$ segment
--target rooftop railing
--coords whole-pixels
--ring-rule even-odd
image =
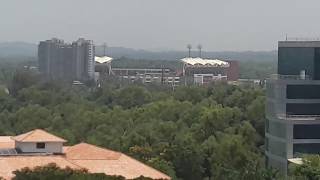
[[[320,37],[286,37],[286,40],[284,41],[320,41]]]
[[[278,114],[277,117],[281,119],[288,119],[303,120],[320,120],[320,115],[299,115],[283,114]]]
[[[270,79],[274,79],[279,80],[281,79],[286,80],[312,80],[312,78],[308,75],[284,75],[276,74],[272,74],[270,77]]]

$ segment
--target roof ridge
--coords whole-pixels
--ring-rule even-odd
[[[28,132],[12,137],[12,139],[17,141],[22,142],[25,140],[26,140],[31,136],[35,134],[35,133],[47,135],[45,136],[50,137],[48,136],[58,139],[60,141],[68,142],[66,140],[60,137],[46,131],[42,129],[35,129],[33,130],[32,130]],[[18,140],[17,138],[18,136]]]
[[[36,129],[33,131],[38,130],[39,130],[51,135],[55,137],[64,141],[68,141],[66,140],[61,137],[57,136],[42,129]]]
[[[34,133],[36,129],[22,134],[20,135],[26,134],[26,136],[25,136],[19,141],[22,141],[29,136]],[[18,134],[18,136],[19,136],[19,135]]]
[[[101,150],[104,150],[105,152],[105,150],[114,152],[115,153],[121,154],[121,152],[116,151],[101,147],[97,146],[98,145],[91,144],[84,142],[80,142],[82,143],[79,143],[75,145],[71,146],[71,150],[70,149],[69,147],[67,150],[68,153],[69,149],[71,153],[72,149],[73,151],[72,147],[79,145],[84,144],[91,146],[92,146]]]
[[[121,154],[134,161],[139,163],[143,166],[147,167],[155,171],[156,171],[162,175],[169,178],[170,180],[171,178],[171,177],[157,169],[154,168],[138,160],[123,153],[121,153]]]
[[[115,159],[119,159],[123,154],[120,152],[112,150],[102,147],[96,146],[98,145],[91,144],[84,142],[80,142],[82,143],[79,143],[75,145],[71,146],[66,150],[65,154],[67,155],[66,158],[69,159],[67,154],[70,153],[70,154],[77,150],[75,146],[85,145],[90,146],[93,148],[95,148],[101,151],[105,151],[102,153],[110,153],[108,152],[104,152],[107,151],[111,151],[111,153],[113,153],[119,157]],[[106,160],[105,156],[102,158],[94,158],[96,159],[88,158],[70,158],[70,160]],[[106,156],[108,156],[107,154]]]

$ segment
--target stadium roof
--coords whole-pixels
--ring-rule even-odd
[[[228,67],[229,65],[229,63],[221,60],[215,59],[210,59],[194,58],[188,58],[190,57],[181,59],[181,61],[188,65],[195,66],[207,66],[222,67],[220,66],[224,67]]]
[[[101,57],[95,56],[95,62],[97,62],[101,64],[106,63],[108,63],[112,61],[113,59],[113,58],[106,56]]]

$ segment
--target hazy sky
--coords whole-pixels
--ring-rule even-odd
[[[204,50],[211,51],[232,50],[236,51],[249,50],[271,50],[276,49],[278,40],[284,40],[286,35],[293,37],[320,37],[320,0],[315,0],[0,0],[0,42],[7,41],[23,41],[36,43],[41,40],[57,37],[70,41],[80,37],[94,40],[97,45],[105,42],[110,46],[121,46],[139,49],[147,49],[151,50],[162,49],[184,50],[188,42],[195,47],[198,43],[202,44]]]

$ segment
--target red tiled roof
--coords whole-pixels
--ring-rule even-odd
[[[77,160],[118,160],[121,155],[122,154],[111,150],[110,150],[98,147],[90,144],[85,143],[82,143],[75,145],[68,148],[65,153],[66,153],[67,160],[68,159]]]
[[[21,169],[25,167],[33,168],[39,166],[43,166],[47,165],[51,163],[55,163],[58,167],[63,168],[69,167],[75,169],[81,169],[83,168],[79,166],[71,162],[70,162],[62,156],[56,155],[52,156],[46,155],[48,156],[0,156],[0,176],[7,179],[11,179],[14,175],[13,172],[17,170]]]
[[[0,177],[11,179],[13,176],[12,172],[26,167],[33,168],[37,166],[43,166],[53,162],[62,168],[68,167],[77,169],[82,168],[88,169],[89,172],[94,173],[104,173],[108,175],[117,175],[125,177],[127,179],[131,179],[143,176],[155,179],[165,179],[170,180],[171,178],[163,173],[144,164],[122,153],[99,147],[85,143],[81,143],[73,146],[64,146],[63,151],[66,155],[47,155],[33,154],[21,156],[22,155],[0,156]],[[35,130],[24,134],[13,137],[7,136],[0,136],[0,148],[9,149],[14,147],[14,140],[22,142],[65,142],[65,140],[50,134],[42,130]]]
[[[43,130],[39,129],[35,129],[35,130],[29,132],[16,136],[12,137],[13,140],[21,142],[67,142],[67,141],[61,138],[51,134]]]
[[[13,137],[9,136],[0,136],[0,149],[8,149],[13,148],[15,147],[15,143],[11,138]]]
[[[136,178],[142,176],[149,177],[153,179],[172,179],[163,173],[148,166],[124,154],[84,143],[82,143],[71,147],[66,151],[66,155],[67,159],[76,164],[89,170],[89,172],[96,173],[104,173],[108,175],[121,175],[127,179],[131,179]]]

